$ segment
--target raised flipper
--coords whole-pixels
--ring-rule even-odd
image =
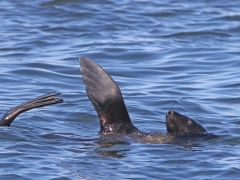
[[[51,92],[33,99],[26,102],[15,107],[11,109],[6,113],[3,116],[0,121],[0,126],[10,126],[14,119],[20,114],[26,111],[34,108],[41,107],[53,104],[55,104],[63,102],[64,101],[60,98],[56,98],[56,96],[60,95],[62,93]]]
[[[106,134],[115,133],[129,134],[138,131],[138,130],[132,123],[130,118],[126,107],[120,90],[118,86],[111,77],[111,76],[106,73],[100,66],[91,60],[82,56],[79,60],[80,66],[79,70],[81,71],[83,80],[86,86],[86,92],[90,101],[91,101],[99,117],[100,123],[100,129],[101,127],[100,133]]]

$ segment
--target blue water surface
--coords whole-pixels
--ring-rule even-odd
[[[240,10],[239,1],[178,1],[112,0],[103,1],[91,0],[38,0],[32,1],[2,0],[0,4],[1,25],[0,30],[0,96],[1,114],[20,103],[53,90],[61,92],[64,103],[31,110],[18,116],[11,127],[0,127],[0,179],[149,179],[239,179],[240,171],[240,63]],[[78,60],[80,56],[86,56],[98,63],[110,74],[120,87],[133,124],[143,132],[159,132],[166,133],[165,115],[168,110],[172,109],[199,121],[210,132],[216,134],[217,138],[207,140],[186,138],[179,142],[167,143],[137,140],[127,136],[103,140],[99,134],[99,119],[85,92],[85,86],[81,78]]]

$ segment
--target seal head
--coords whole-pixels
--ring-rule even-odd
[[[201,124],[194,120],[186,116],[176,112],[172,110],[171,110],[166,113],[166,125],[168,133],[203,133],[207,132],[206,130]]]

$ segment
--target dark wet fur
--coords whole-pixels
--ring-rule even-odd
[[[0,126],[10,126],[11,124],[18,115],[22,113],[31,109],[45,106],[53,104],[55,104],[63,102],[64,101],[60,98],[56,98],[56,96],[58,96],[62,93],[51,92],[33,99],[26,102],[15,107],[11,109],[3,115],[0,121]]]
[[[116,132],[120,134],[131,134],[136,132],[140,132],[139,131],[136,127],[131,124],[118,123],[115,123],[111,124],[106,124],[103,126],[102,127],[100,131],[101,135],[102,133],[107,134],[111,134]]]

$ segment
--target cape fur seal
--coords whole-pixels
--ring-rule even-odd
[[[18,115],[24,112],[34,108],[41,107],[53,104],[55,104],[63,102],[63,99],[59,98],[56,98],[56,96],[58,96],[62,93],[51,92],[49,93],[48,93],[33,99],[26,102],[15,107],[14,107],[7,112],[3,115],[0,121],[0,126],[10,126],[11,124]]]
[[[82,75],[82,78],[86,87],[86,92],[89,99],[92,103],[98,115],[100,122],[100,134],[113,134],[117,133],[122,134],[131,134],[136,132],[140,132],[132,123],[123,99],[122,94],[118,86],[107,72],[100,66],[96,63],[86,57],[82,57],[79,59],[80,65],[79,69]],[[198,122],[192,119],[178,113],[174,111],[169,111],[166,115],[166,125],[168,133],[183,133],[188,132],[201,133],[208,132]]]

